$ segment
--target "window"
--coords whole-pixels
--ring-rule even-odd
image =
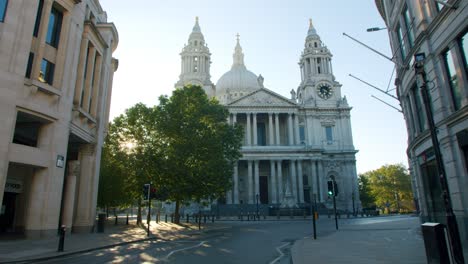
[[[405,59],[407,55],[406,44],[404,38],[403,32],[401,27],[399,25],[397,28],[397,32],[399,44],[400,52],[401,52],[402,60],[404,60]]]
[[[405,7],[403,14],[404,21],[406,33],[408,38],[409,47],[412,48],[414,44],[414,34],[412,30],[412,21],[410,13],[408,7]]]
[[[443,9],[444,5],[437,1],[435,1],[436,5],[436,7],[439,12]]]
[[[457,110],[461,108],[461,89],[457,75],[457,69],[455,66],[453,59],[453,55],[451,50],[447,50],[444,54],[445,64],[447,76],[449,79],[449,85],[455,110]]]
[[[14,133],[12,143],[24,145],[32,147],[37,147],[39,139],[40,133],[41,128],[49,122],[49,121],[41,118],[37,116],[22,112],[18,111],[17,114]]]
[[[299,134],[300,142],[305,142],[305,129],[303,125],[302,124],[299,128]]]
[[[45,59],[43,59],[41,65],[41,67],[38,79],[40,81],[52,85],[54,76],[55,65],[47,60]]]
[[[0,22],[4,22],[5,17],[6,13],[7,6],[8,4],[8,0],[0,0]]]
[[[468,32],[466,32],[460,39],[460,49],[463,57],[464,67],[465,65],[465,70],[468,76],[468,40]]]
[[[423,106],[418,88],[416,84],[414,84],[411,89],[411,92],[414,99],[416,110],[415,108],[416,112],[415,113],[418,124],[417,132],[421,132],[424,130],[425,124],[425,120],[423,115],[424,111]]]
[[[34,53],[30,52],[29,56],[26,70],[25,77],[30,78],[31,78],[31,74],[32,68],[34,57]]]
[[[330,126],[326,126],[328,127],[325,127],[326,136],[326,140],[328,144],[332,144],[333,142],[332,127]]]
[[[39,3],[36,18],[33,34],[34,37],[37,37],[38,35],[39,28],[42,14],[43,4],[43,0],[40,0]]]
[[[56,48],[58,47],[59,40],[62,23],[63,14],[55,7],[52,7],[51,12],[49,19],[49,24],[47,29],[46,42],[47,43]]]

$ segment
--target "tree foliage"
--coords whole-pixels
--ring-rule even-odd
[[[370,186],[369,182],[369,178],[362,175],[359,175],[358,179],[358,183],[360,199],[363,208],[367,208],[375,206],[375,197],[372,195]]]
[[[148,107],[143,104],[137,104],[115,119],[110,125],[109,134],[104,147],[101,175],[102,200],[104,204],[107,193],[118,192],[141,205],[142,189],[143,184],[151,182],[155,186],[160,198],[176,202],[176,215],[181,202],[209,200],[223,196],[230,186],[234,163],[241,156],[240,151],[242,136],[242,127],[227,125],[228,110],[214,99],[210,100],[200,86],[186,86],[173,92],[171,97],[163,96],[159,97],[159,105],[154,107]]]
[[[231,185],[231,179],[234,163],[240,156],[240,151],[242,136],[242,132],[240,127],[227,124],[228,110],[214,100],[209,100],[202,88],[198,86],[187,86],[181,89],[176,89],[170,98],[165,96],[160,97],[160,104],[156,108],[158,129],[164,144],[165,172],[160,183],[169,190],[169,199],[176,201],[176,215],[178,211],[178,204],[183,201],[210,199],[221,197]]]
[[[361,195],[361,199],[369,198],[369,202],[373,200],[376,206],[380,208],[387,208],[391,211],[410,211],[414,210],[413,195],[411,185],[411,179],[406,168],[401,164],[394,165],[385,165],[378,169],[364,173],[359,177],[363,187]]]

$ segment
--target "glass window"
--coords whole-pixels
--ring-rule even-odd
[[[41,67],[38,79],[40,81],[52,85],[54,76],[54,71],[55,65],[47,60],[45,59],[43,59],[41,65]]]
[[[327,139],[328,144],[331,144],[333,142],[332,127],[330,126],[326,126],[328,127],[325,127],[326,137],[326,141]]]
[[[401,27],[399,26],[398,25],[397,30],[398,38],[400,50],[402,57],[403,61],[406,58],[407,54],[406,46],[404,39],[403,33]]]
[[[305,141],[305,130],[304,126],[301,125],[299,128],[299,131],[300,141],[303,142]]]
[[[39,3],[36,18],[33,34],[33,36],[37,37],[38,35],[39,28],[42,14],[43,4],[43,0],[40,0]]]
[[[407,34],[409,45],[412,48],[414,44],[414,34],[412,28],[412,21],[410,13],[408,8],[406,6],[403,15],[404,19],[405,27]]]
[[[461,94],[459,82],[457,75],[457,69],[455,66],[452,55],[453,55],[451,50],[447,50],[444,54],[445,59],[445,63],[447,75],[449,79],[449,85],[451,92],[455,110],[456,110],[460,109],[461,105]]]
[[[439,2],[435,1],[436,5],[436,7],[439,12],[443,9],[444,5]]]
[[[62,23],[62,19],[63,15],[62,14],[57,8],[53,7],[50,15],[46,38],[46,43],[50,44],[52,46],[57,48],[60,36],[61,27]]]
[[[415,108],[416,112],[415,113],[418,124],[418,129],[417,127],[418,132],[422,132],[423,131],[425,126],[425,122],[424,115],[423,116],[424,111],[422,102],[420,94],[418,88],[416,84],[415,83],[411,89],[412,95],[414,99],[416,110]]]
[[[460,39],[460,48],[463,55],[463,58],[465,66],[465,70],[467,73],[468,76],[468,40],[468,32],[466,32]]]
[[[26,70],[25,77],[30,78],[31,76],[30,77],[32,69],[32,68],[34,57],[34,53],[30,52],[29,56]]]
[[[0,22],[4,22],[5,17],[6,13],[7,6],[8,4],[8,0],[0,0]]]

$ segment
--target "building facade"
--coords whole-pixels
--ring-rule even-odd
[[[29,237],[40,237],[56,234],[58,227],[64,225],[70,230],[81,232],[91,231],[95,219],[101,148],[106,131],[111,97],[113,76],[119,62],[111,56],[118,43],[118,33],[113,23],[107,22],[107,16],[97,0],[2,0],[0,4],[0,118],[0,200],[2,205],[0,216],[0,232],[22,232]]]
[[[230,114],[227,121],[231,124],[238,124],[244,128],[244,142],[241,150],[242,156],[234,168],[232,190],[227,191],[225,207],[238,208],[240,204],[246,210],[251,210],[258,203],[264,208],[270,206],[291,208],[305,206],[315,199],[323,207],[333,208],[332,200],[327,193],[327,181],[333,178],[338,184],[337,208],[343,210],[352,211],[360,206],[357,181],[355,153],[351,129],[350,113],[351,108],[341,93],[341,84],[336,81],[332,71],[331,54],[318,35],[311,21],[300,61],[301,80],[298,89],[291,91],[291,97],[287,98],[264,87],[262,75],[258,76],[246,68],[244,61],[244,55],[238,34],[233,56],[233,66],[214,85],[210,80],[211,55],[206,44],[197,20],[188,41],[181,54],[182,60],[182,72],[175,87],[180,87],[187,84],[201,85],[209,96],[217,98],[219,102],[227,107]]]
[[[467,175],[468,157],[468,26],[468,2],[455,0],[443,1],[430,1],[376,0],[376,5],[388,28],[392,48],[397,69],[397,93],[404,113],[408,135],[408,147],[407,151],[415,196],[422,222],[437,222],[446,224],[446,215],[438,169],[430,134],[427,116],[420,87],[422,82],[414,68],[416,54],[424,53],[423,69],[426,73],[426,79],[429,91],[429,102],[437,132],[437,137],[447,178],[449,193],[454,213],[457,219],[461,240],[467,247],[468,231],[468,179]]]

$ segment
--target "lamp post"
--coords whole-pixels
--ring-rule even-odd
[[[414,55],[415,62],[414,66],[421,91],[422,98],[424,103],[424,108],[430,132],[434,154],[436,160],[443,200],[445,205],[447,226],[450,242],[449,247],[456,263],[464,263],[464,259],[460,236],[455,214],[453,212],[452,204],[449,191],[446,172],[443,161],[437,134],[437,130],[434,122],[433,115],[430,103],[429,91],[428,90],[426,78],[426,73],[424,68],[425,58],[425,53],[419,53]]]
[[[353,212],[353,216],[355,216],[355,194],[353,190],[352,196],[352,200]]]
[[[365,31],[369,32],[373,32],[388,29],[385,27],[386,28],[376,27],[371,27],[373,28],[369,28]]]
[[[256,216],[258,220],[259,218],[259,195],[257,192],[256,197]]]

